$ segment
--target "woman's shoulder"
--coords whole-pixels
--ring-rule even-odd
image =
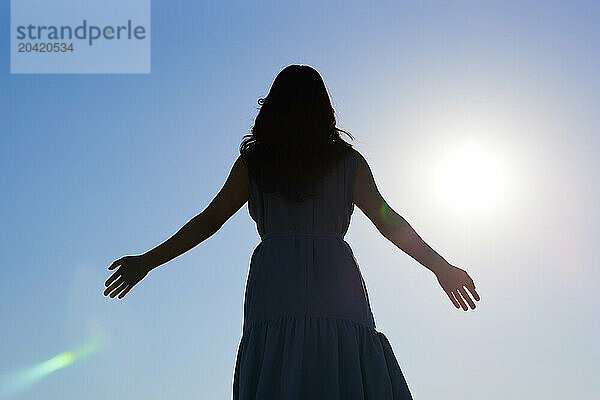
[[[368,170],[370,169],[367,161],[363,155],[357,150],[353,147],[352,149],[351,147],[352,158],[354,158],[354,164],[356,169],[359,170]]]
[[[357,149],[353,147],[349,147],[348,152],[347,156],[346,154],[347,161],[352,168],[353,172],[356,173],[356,171],[361,167],[361,163],[363,166],[366,162],[366,161],[362,155]]]
[[[346,162],[349,163],[354,163],[358,157],[358,153],[356,149],[353,146],[349,145],[349,146],[345,148],[345,154],[343,154],[341,158]]]

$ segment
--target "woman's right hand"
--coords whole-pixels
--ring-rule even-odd
[[[446,267],[434,272],[440,285],[456,308],[461,308],[466,311],[468,310],[467,303],[472,309],[476,308],[475,304],[465,289],[465,286],[476,301],[480,301],[480,296],[476,291],[474,282],[473,281],[466,271],[460,268],[447,264]]]

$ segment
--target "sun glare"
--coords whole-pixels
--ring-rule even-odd
[[[440,200],[459,212],[468,213],[490,210],[500,199],[505,191],[506,181],[504,171],[499,160],[481,146],[468,142],[441,160],[437,171],[435,184],[437,189],[437,194]]]

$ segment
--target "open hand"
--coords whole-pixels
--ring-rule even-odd
[[[456,308],[461,308],[465,311],[469,310],[466,303],[473,309],[476,308],[475,304],[465,289],[466,287],[475,300],[479,301],[480,297],[476,291],[474,282],[465,270],[453,266],[448,263],[448,267],[440,270],[435,273],[439,283],[448,296],[449,298]]]
[[[105,282],[106,290],[103,292],[106,297],[110,292],[110,297],[113,298],[119,293],[118,299],[123,298],[131,289],[134,286],[146,276],[151,269],[144,261],[142,256],[125,256],[113,262],[107,269],[112,270],[120,265],[119,269]]]

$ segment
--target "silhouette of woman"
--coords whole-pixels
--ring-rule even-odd
[[[452,266],[420,238],[407,221],[393,210],[379,193],[369,166],[362,155],[340,137],[340,132],[349,133],[337,128],[334,113],[324,82],[317,71],[306,65],[290,65],[278,73],[267,96],[259,101],[260,109],[250,133],[243,138],[237,158],[223,187],[209,205],[164,243],[142,255],[121,257],[109,266],[109,271],[119,267],[105,283],[105,295],[122,298],[153,269],[186,252],[211,236],[248,201],[248,209],[262,239],[252,254],[245,290],[243,331],[238,349],[233,380],[233,400],[363,399],[380,400],[413,399],[391,346],[384,334],[376,329],[366,286],[351,247],[344,239],[355,204],[373,223],[381,234],[433,273],[454,306],[465,311],[476,307],[468,292],[479,302],[474,283],[465,270]]]

